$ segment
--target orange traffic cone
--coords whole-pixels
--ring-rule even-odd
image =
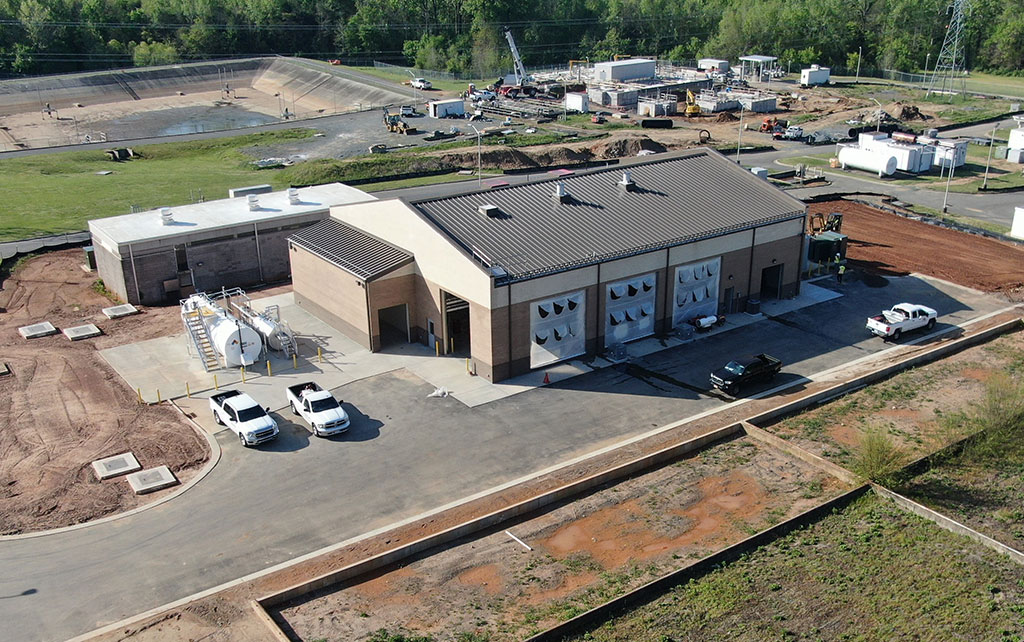
[[[551,383],[549,375],[546,371],[544,376],[543,383],[544,384],[549,384]]]

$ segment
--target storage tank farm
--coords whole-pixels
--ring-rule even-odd
[[[256,363],[263,351],[263,341],[261,335],[249,325],[234,317],[204,294],[198,293],[192,295],[182,303],[183,314],[192,311],[199,311],[209,338],[209,342],[226,367],[250,366]]]

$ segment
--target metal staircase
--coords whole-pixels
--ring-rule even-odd
[[[203,308],[191,310],[182,310],[182,316],[186,330],[203,363],[206,372],[220,368],[220,364],[216,353],[211,345],[207,328],[203,315]]]

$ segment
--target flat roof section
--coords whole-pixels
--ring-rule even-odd
[[[431,200],[412,201],[411,205],[468,253],[505,270],[513,281],[672,246],[804,215],[806,205],[762,180],[711,149],[690,150],[667,159],[626,165],[500,189]],[[628,188],[621,184],[625,170],[629,171],[634,185]],[[566,194],[560,198],[554,195],[560,184]]]
[[[412,261],[413,257],[408,252],[333,218],[328,218],[293,235],[288,239],[294,244],[326,260],[365,281],[374,279]]]
[[[629,59],[625,59],[614,61],[596,62],[595,65],[600,65],[610,67],[626,67],[637,64],[646,64],[653,63],[655,60],[643,58],[631,58]]]
[[[741,56],[738,60],[749,62],[759,63],[764,64],[773,62],[779,59],[773,56],[755,55],[748,55],[746,56]]]
[[[333,206],[377,200],[374,196],[355,188],[339,183],[298,188],[299,203],[290,204],[287,190],[257,195],[259,209],[250,210],[247,197],[230,198],[169,208],[173,221],[166,226],[163,222],[160,209],[125,215],[89,220],[89,229],[94,235],[99,234],[112,243],[122,245],[193,235],[214,230],[329,210]]]

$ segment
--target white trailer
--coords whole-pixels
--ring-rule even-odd
[[[431,101],[427,104],[429,116],[435,118],[460,117],[465,114],[465,105],[463,100],[456,99]]]
[[[1014,149],[1024,149],[1024,128],[1017,128],[1010,131],[1007,148]]]
[[[801,75],[800,86],[807,87],[828,84],[830,77],[830,68],[824,67],[814,64],[810,68],[801,70]]]
[[[584,93],[570,92],[565,93],[565,109],[570,112],[587,113],[589,112],[589,99],[588,94]]]
[[[728,73],[729,71],[730,65],[728,60],[709,58],[703,58],[699,60],[697,65],[699,70],[711,73]]]

